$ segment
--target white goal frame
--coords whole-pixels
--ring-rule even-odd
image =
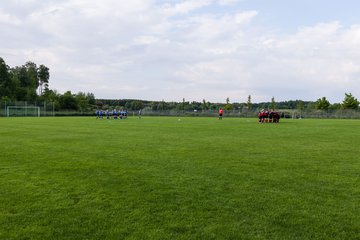
[[[7,117],[11,117],[10,112],[11,109],[24,109],[24,115],[18,115],[21,116],[29,116],[27,110],[30,109],[36,109],[36,115],[30,115],[33,116],[40,117],[40,107],[30,106],[7,106],[6,109],[6,115]]]

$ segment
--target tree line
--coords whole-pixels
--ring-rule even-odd
[[[239,103],[235,102],[231,103],[229,97],[225,98],[223,103],[213,103],[204,99],[200,102],[196,101],[188,101],[183,98],[182,101],[177,102],[173,101],[153,101],[130,99],[96,99],[93,93],[79,92],[75,94],[68,90],[62,94],[49,88],[50,73],[49,68],[42,64],[38,66],[36,63],[29,61],[22,66],[10,67],[4,61],[0,56],[0,98],[1,102],[14,102],[18,101],[37,102],[47,102],[52,103],[54,109],[58,111],[64,110],[68,110],[84,112],[91,112],[97,109],[109,110],[114,109],[125,109],[135,111],[142,109],[153,111],[215,111],[221,107],[228,111],[257,111],[261,109],[272,109],[283,110],[287,109],[308,110],[327,110],[350,109],[359,109],[359,101],[350,93],[346,93],[343,102],[330,104],[326,97],[319,98],[317,101],[311,101],[293,100],[276,102],[273,96],[270,102],[253,103],[250,94],[247,99],[247,102]]]
[[[71,91],[66,91],[65,93],[61,94],[56,91],[49,88],[50,71],[48,67],[42,64],[38,66],[36,63],[29,61],[22,66],[10,67],[7,65],[3,58],[0,57],[0,98],[1,102],[5,102],[12,103],[21,101],[25,101],[30,103],[51,102],[55,110],[92,111],[96,104],[96,102],[94,94],[90,93],[79,92],[76,94],[71,93]]]
[[[49,90],[48,86],[49,82],[49,68],[44,65],[37,66],[36,64],[30,61],[23,65],[11,68],[7,66],[4,60],[0,57],[0,95],[2,99],[14,100],[23,101],[35,101],[38,97],[40,95]]]
[[[244,103],[230,103],[230,99],[227,97],[224,103],[212,103],[204,99],[200,102],[196,101],[186,101],[185,99],[179,102],[153,101],[126,99],[114,100],[116,99],[96,99],[97,109],[114,109],[112,108],[121,109],[134,110],[144,109],[152,111],[172,111],[170,110],[179,111],[216,111],[220,108],[223,108],[228,111],[258,111],[262,109],[287,110],[329,110],[352,109],[354,110],[359,109],[359,101],[350,93],[345,93],[344,100],[340,103],[335,103],[331,104],[325,97],[320,98],[316,101],[311,101],[293,100],[276,102],[274,97],[268,102],[252,103],[250,94],[248,97],[248,101]]]

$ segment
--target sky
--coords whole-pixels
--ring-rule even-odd
[[[272,96],[276,101],[297,100],[315,101],[324,96],[332,103],[341,102],[347,92],[360,99],[360,13],[360,1],[356,0],[171,0],[13,0],[2,0],[0,4],[0,55],[10,67],[19,66],[30,61],[50,67],[50,88],[62,93],[69,90],[74,93],[81,91],[94,93],[96,98],[180,101],[184,98],[189,101],[225,102],[227,97],[232,102],[246,102],[250,94],[253,102],[271,101]]]

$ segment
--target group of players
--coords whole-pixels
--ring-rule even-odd
[[[258,114],[259,122],[260,123],[279,123],[280,118],[280,114],[279,113],[274,111],[270,111],[262,109]]]
[[[106,111],[100,110],[96,110],[96,118],[99,119],[103,119],[105,115],[107,120],[111,118],[116,119],[127,119],[128,115],[128,111],[126,110],[120,110],[118,111],[115,109],[111,111],[107,110]],[[258,113],[259,123],[279,123],[280,118],[280,114],[278,112],[265,110],[266,109],[263,109]],[[223,120],[222,119],[224,112],[222,108],[220,108],[218,113],[219,115],[219,120]],[[139,110],[138,115],[139,118],[141,118],[141,110]]]
[[[118,119],[127,119],[128,115],[128,111],[126,110],[120,110],[118,111],[115,109],[111,111],[107,110],[106,111],[100,110],[96,110],[96,118],[99,119],[104,119],[102,118],[106,117],[106,119],[111,119],[109,118]]]

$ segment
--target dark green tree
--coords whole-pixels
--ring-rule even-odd
[[[159,102],[158,103],[157,110],[167,110],[168,108],[168,104],[163,100]]]
[[[328,108],[332,110],[338,110],[342,108],[340,107],[342,107],[340,103],[335,103],[333,104]]]
[[[343,109],[358,109],[359,107],[359,102],[350,92],[349,94],[345,93],[345,97],[342,104]]]
[[[315,108],[319,110],[328,110],[330,106],[330,102],[325,98],[327,97],[321,97],[323,98],[319,98],[316,102]]]
[[[76,103],[76,107],[77,105],[76,109],[78,109],[82,112],[86,111],[89,105],[88,100],[85,93],[83,92],[78,92],[75,97]]]
[[[16,67],[10,70],[11,80],[13,87],[13,97],[15,100],[22,101],[26,101],[27,99],[27,90],[30,84],[28,79],[27,72],[24,66],[20,67]]]
[[[27,62],[25,65],[11,69],[10,72],[14,99],[21,101],[35,101],[37,97],[37,89],[39,85],[36,64],[32,62]]]
[[[27,73],[27,77],[29,85],[25,87],[27,87],[27,100],[30,101],[35,101],[37,96],[37,90],[39,86],[39,81],[37,69],[37,65],[34,63],[30,61],[24,65]]]
[[[26,64],[12,68],[10,68],[6,65],[4,60],[0,57],[0,93],[2,96],[6,96],[13,100],[24,101],[36,101],[38,97],[37,91],[38,87],[42,95],[42,89],[43,85],[47,91],[48,90],[49,74],[49,70],[46,66],[42,65],[38,68],[36,64],[30,61],[26,62]]]
[[[205,99],[203,99],[201,107],[203,111],[206,110],[210,109],[209,108],[209,106]]]
[[[94,94],[92,93],[87,93],[86,96],[87,100],[89,105],[95,106],[96,104],[96,99]]]
[[[59,97],[59,101],[60,107],[61,109],[72,110],[76,110],[78,109],[77,102],[75,96],[70,92],[72,91],[68,91]]]
[[[143,109],[143,103],[141,101],[135,100],[136,101],[132,101],[131,105],[131,109],[134,110],[138,110]]]
[[[130,110],[132,106],[132,101],[128,101],[126,102],[124,107],[126,108],[124,109]]]
[[[60,94],[55,90],[47,90],[49,91],[45,91],[43,95],[44,100],[50,102],[60,101],[59,100]]]
[[[9,72],[9,68],[6,64],[4,60],[1,57],[0,59],[0,96],[1,98],[6,97],[10,98],[14,95],[13,94],[11,90],[11,80]]]

